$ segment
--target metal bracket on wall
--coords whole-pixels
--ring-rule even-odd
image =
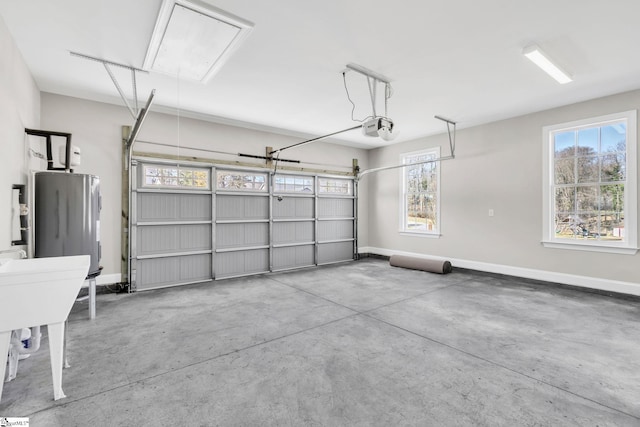
[[[28,220],[29,210],[27,206],[26,186],[22,184],[14,184],[12,187],[12,194],[17,194],[17,206],[12,202],[12,209],[17,210],[18,225],[20,233],[20,240],[12,240],[11,245],[28,245],[28,235],[29,227]]]
[[[72,173],[73,169],[70,168],[71,158],[71,139],[72,135],[71,133],[51,131],[31,129],[25,127],[25,132],[29,135],[43,137],[46,139],[47,158],[47,170],[64,170]],[[65,158],[65,168],[58,168],[54,167],[52,147],[52,143],[51,136],[66,137]]]
[[[436,115],[434,118],[443,121],[447,124],[447,128],[449,140],[450,148],[450,157],[455,159],[455,148],[456,126],[456,122],[441,116]],[[454,126],[453,127],[453,135],[452,133],[450,125]]]

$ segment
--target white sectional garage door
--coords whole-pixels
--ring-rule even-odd
[[[277,271],[352,260],[356,252],[356,201],[353,178],[281,173],[275,175],[259,170],[241,170],[178,166],[143,163],[135,166],[137,184],[132,193],[132,290],[141,290]],[[194,181],[196,174],[201,181]]]

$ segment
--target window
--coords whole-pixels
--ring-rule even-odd
[[[547,127],[543,130],[546,161],[544,175],[544,228],[543,243],[547,246],[635,254],[637,247],[637,227],[636,112],[631,111],[623,113]]]
[[[310,194],[314,194],[314,178],[307,176],[279,175],[276,175],[274,179],[274,192],[301,193]]]
[[[344,195],[353,195],[353,181],[345,179],[319,178],[318,180],[319,194]]]
[[[439,235],[439,182],[440,178],[439,165],[440,150],[437,148],[429,150],[404,154],[401,158],[401,163],[409,166],[402,168],[402,200],[401,231],[406,232]]]
[[[194,189],[207,190],[210,188],[209,169],[204,169],[185,167],[172,166],[144,165],[143,170],[144,176],[143,183],[143,187],[151,188],[155,187],[168,188]]]
[[[250,172],[226,171],[217,171],[217,189],[221,190],[244,191],[253,191],[266,192],[268,191],[267,182],[267,174]]]

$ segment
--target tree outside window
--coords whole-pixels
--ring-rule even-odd
[[[409,166],[403,167],[403,202],[402,231],[429,234],[437,234],[439,230],[439,162],[435,160],[439,158],[439,149],[411,153],[408,153],[402,156],[402,163]]]
[[[553,134],[554,139],[555,237],[561,239],[589,239],[619,241],[623,240],[625,224],[624,204],[626,157],[626,121],[617,123],[580,129],[564,130]]]

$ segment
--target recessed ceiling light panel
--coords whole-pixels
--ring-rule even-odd
[[[561,84],[569,83],[573,80],[570,75],[563,70],[557,65],[536,45],[529,45],[523,49],[523,55],[525,56],[548,74]]]
[[[156,24],[143,65],[144,69],[158,72],[182,78],[205,82],[213,76],[252,30],[254,24],[229,14],[202,2],[191,0],[164,0]]]

